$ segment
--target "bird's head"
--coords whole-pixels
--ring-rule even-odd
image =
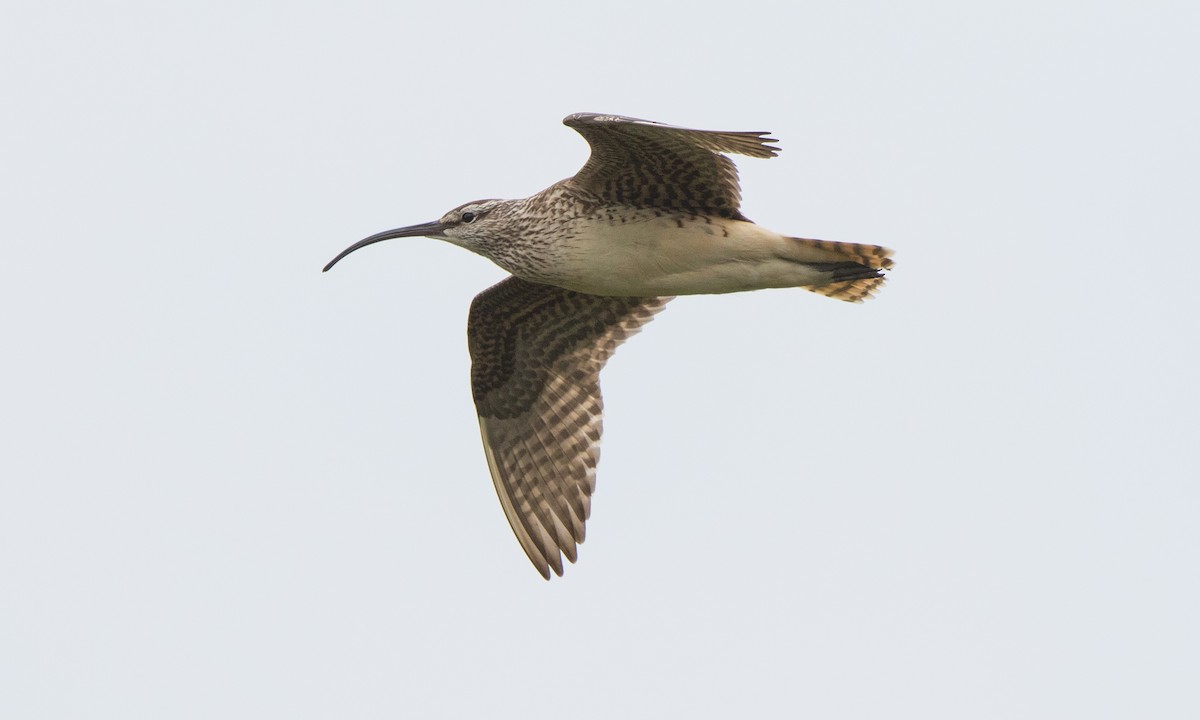
[[[453,209],[436,221],[384,231],[366,238],[348,247],[327,264],[323,271],[327,271],[343,258],[362,247],[393,238],[423,236],[444,240],[474,252],[479,252],[490,237],[494,237],[498,228],[502,226],[501,218],[503,214],[493,212],[506,203],[502,200],[488,199],[469,202]]]

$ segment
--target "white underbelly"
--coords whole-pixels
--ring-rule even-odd
[[[791,287],[824,282],[824,275],[807,265],[787,258],[794,240],[745,221],[695,219],[691,220],[662,217],[627,223],[597,223],[576,234],[562,258],[561,276],[555,284],[582,292],[603,295],[650,296],[726,293],[766,288]]]

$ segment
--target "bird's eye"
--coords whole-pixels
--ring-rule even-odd
[[[476,214],[468,211],[469,212],[463,212],[461,216],[461,221],[464,223],[469,223],[473,222],[476,218]]]

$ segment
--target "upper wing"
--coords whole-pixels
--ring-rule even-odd
[[[472,388],[489,468],[504,511],[523,549],[540,573],[549,580],[551,567],[560,577],[563,571],[560,551],[573,563],[576,559],[576,544],[583,541],[599,454],[602,402],[598,381],[599,372],[616,347],[652,318],[671,298],[637,298],[593,296],[511,277],[479,294],[472,303],[468,323],[468,341],[472,362]]]
[[[697,130],[621,116],[580,113],[567,116],[562,122],[578,131],[591,146],[591,155],[582,169],[566,183],[607,202],[632,206],[714,214],[726,217],[740,217],[740,190],[737,171],[732,161],[719,153],[735,153],[763,158],[775,156],[779,149],[766,143],[778,142],[763,132],[728,132]]]

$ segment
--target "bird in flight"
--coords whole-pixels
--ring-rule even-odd
[[[591,508],[603,421],[598,375],[615,348],[646,324],[673,296],[796,287],[848,302],[865,301],[885,282],[883,271],[892,266],[891,251],[885,247],[791,237],[758,226],[741,214],[738,173],[726,152],[767,159],[779,151],[767,133],[696,130],[623,116],[583,113],[567,116],[563,123],[579,132],[590,145],[591,155],[579,173],[525,199],[479,200],[458,206],[435,221],[381,232],[351,245],[325,266],[325,272],[355,250],[388,239],[421,235],[447,241],[490,259],[512,275],[478,295],[471,304],[467,330],[472,386],[488,467],[506,517],[524,551],[543,578],[563,574],[562,556],[575,563]]]

